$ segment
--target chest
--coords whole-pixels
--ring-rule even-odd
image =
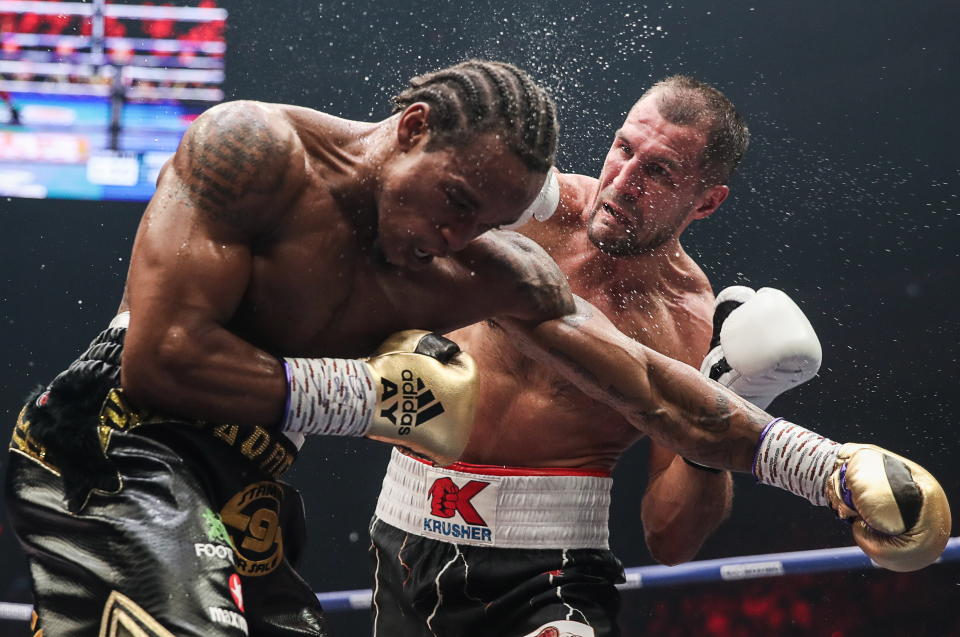
[[[282,235],[255,247],[247,288],[231,323],[233,330],[250,342],[276,355],[357,357],[368,354],[393,332],[411,328],[432,330],[443,327],[457,308],[466,303],[458,294],[451,277],[442,272],[430,272],[415,277],[386,264],[369,242],[357,241],[355,233],[334,214],[327,214],[319,224],[311,221],[292,224]]]

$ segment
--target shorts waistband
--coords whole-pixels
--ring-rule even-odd
[[[101,409],[99,431],[105,447],[111,430],[130,430],[146,425],[181,426],[199,429],[216,441],[232,448],[277,481],[296,459],[298,448],[286,437],[260,426],[248,426],[180,420],[138,409],[134,409],[125,398],[122,389],[116,388],[109,392]]]
[[[460,464],[454,468],[439,468],[406,455],[394,448],[376,508],[376,516],[382,521],[408,533],[456,544],[505,548],[542,549],[609,549],[608,519],[612,479],[601,472],[502,468]]]

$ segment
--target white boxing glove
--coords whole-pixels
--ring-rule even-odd
[[[822,349],[814,329],[800,308],[782,291],[772,288],[762,288],[758,291],[742,286],[733,286],[725,289],[717,296],[714,313],[714,331],[710,351],[702,363],[701,373],[719,382],[755,405],[765,410],[778,395],[813,378],[819,370],[822,360]]]

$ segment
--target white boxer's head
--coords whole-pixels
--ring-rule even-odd
[[[677,238],[692,221],[710,216],[730,193],[725,183],[746,150],[749,134],[732,105],[719,91],[690,78],[675,76],[661,82],[645,93],[629,112],[605,159],[597,195],[590,209],[587,231],[593,243],[604,252],[618,257],[649,253]]]

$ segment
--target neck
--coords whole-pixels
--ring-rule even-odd
[[[392,151],[392,133],[395,128],[395,116],[376,123],[352,122],[331,166],[332,170],[328,180],[329,190],[343,212],[345,217],[354,229],[359,240],[372,245],[376,236],[378,221],[377,203],[382,185],[382,173],[386,162]]]
[[[626,285],[632,289],[639,290],[668,287],[689,274],[690,260],[679,241],[679,237],[674,237],[652,251],[630,256],[612,256],[605,253],[591,243],[590,259],[585,263],[588,275],[594,278],[596,286],[605,288],[614,285],[620,287]]]

